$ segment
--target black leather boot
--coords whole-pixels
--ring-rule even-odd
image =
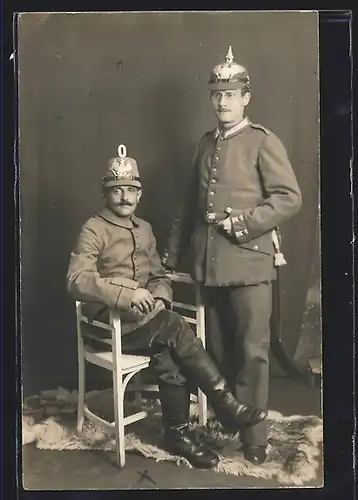
[[[230,391],[226,382],[219,372],[216,366],[204,348],[198,350],[193,356],[180,360],[183,372],[189,381],[194,383],[206,394],[211,405],[220,423],[230,432],[236,432],[243,428],[255,425],[264,420],[267,416],[268,412],[264,410],[240,403]]]
[[[185,386],[178,386],[165,383],[160,381],[159,384],[159,393],[161,402],[165,444],[166,449],[172,454],[181,456],[187,459],[193,467],[203,469],[209,469],[213,468],[218,464],[219,460],[218,456],[210,449],[204,445],[195,443],[190,436],[189,431],[189,417],[190,395]]]
[[[243,450],[245,459],[249,461],[255,465],[259,465],[263,463],[266,459],[268,454],[266,445],[245,445]]]

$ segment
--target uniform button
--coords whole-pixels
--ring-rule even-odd
[[[214,167],[212,170],[213,172],[217,172],[217,168]]]
[[[254,251],[258,250],[259,246],[258,248],[258,245],[255,245],[253,246],[253,250],[256,250]]]
[[[242,234],[248,234],[248,232],[245,228],[242,232],[244,233]],[[258,250],[258,247],[257,248]]]
[[[211,191],[209,194],[212,196],[215,195],[215,191]]]
[[[214,205],[211,201],[208,205],[208,207],[212,208]]]
[[[212,181],[211,182],[215,184],[216,183],[216,179],[212,179]]]

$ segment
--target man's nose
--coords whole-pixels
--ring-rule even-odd
[[[128,203],[127,204],[131,203],[131,200],[129,195],[123,194],[122,197],[121,201],[124,203]]]
[[[122,203],[126,201],[126,197],[125,193],[121,192],[120,193],[118,196],[119,202]]]
[[[219,106],[222,107],[226,107],[226,105],[227,105],[225,96],[221,96],[219,99]]]

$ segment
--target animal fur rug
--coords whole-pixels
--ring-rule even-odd
[[[220,425],[209,412],[209,420],[205,428],[198,424],[197,404],[191,406],[191,418],[194,439],[204,441],[220,455],[220,461],[215,470],[220,473],[249,476],[277,480],[282,487],[293,487],[301,486],[315,478],[321,463],[322,420],[315,416],[284,416],[278,412],[270,411],[268,416],[269,432],[269,451],[267,461],[258,467],[245,460],[241,451],[239,436],[225,433]],[[22,441],[24,446],[29,443],[35,443],[37,448],[47,450],[99,450],[113,452],[115,448],[114,437],[87,421],[81,434],[76,431],[76,413],[77,393],[60,388],[53,391],[44,391],[38,395],[28,398],[24,403],[22,417]],[[171,455],[162,448],[162,431],[160,407],[158,400],[146,400],[142,403],[149,414],[147,418],[126,428],[126,452],[134,451],[157,461],[171,461],[191,467],[186,459]],[[109,421],[113,421],[113,399],[111,390],[90,392],[86,397],[88,406],[93,411]],[[132,404],[128,403],[126,411],[130,410]]]

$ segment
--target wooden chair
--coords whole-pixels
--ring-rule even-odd
[[[83,312],[81,302],[76,302],[77,333],[78,343],[78,396],[77,429],[81,433],[85,417],[92,422],[116,436],[116,463],[122,468],[125,464],[125,434],[124,429],[126,425],[139,421],[147,416],[147,412],[141,409],[142,391],[158,391],[158,386],[141,384],[139,378],[133,379],[134,383],[132,387],[127,386],[133,377],[149,367],[150,357],[144,356],[122,354],[121,341],[121,322],[119,313],[111,312],[109,325],[95,320],[90,322]],[[85,362],[99,366],[112,372],[113,382],[114,422],[108,422],[91,411],[85,401]],[[196,333],[205,346],[205,311],[202,303],[199,289],[196,288],[196,305],[173,301],[173,309],[180,311],[187,311],[189,315],[181,315],[190,323],[196,325]],[[126,389],[135,391],[135,401],[140,411],[128,416],[124,416],[124,397]],[[207,419],[207,403],[206,396],[199,389],[197,398],[199,405],[199,423],[205,426]],[[191,278],[185,274],[170,274],[169,276],[173,283],[183,283],[192,284]],[[88,347],[85,342],[86,337],[107,345],[107,349],[98,351]],[[85,325],[90,325],[95,328],[85,332]],[[106,336],[101,336],[100,331],[104,332]],[[97,335],[93,330],[97,330]]]

